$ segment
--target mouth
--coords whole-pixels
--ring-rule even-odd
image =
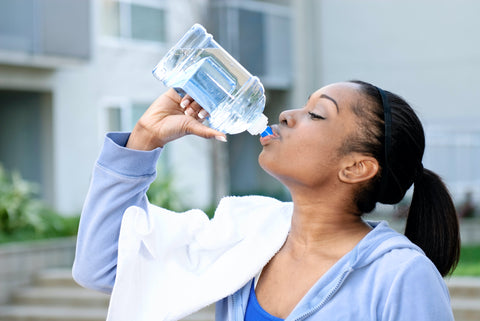
[[[280,137],[280,136],[277,125],[272,125],[271,128],[273,133],[270,135],[264,137],[260,137],[260,143],[264,146],[271,142],[273,140],[279,139]]]

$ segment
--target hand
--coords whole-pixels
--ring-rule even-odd
[[[158,147],[162,147],[169,142],[189,134],[191,134],[206,138],[215,138],[221,141],[226,141],[225,134],[204,125],[201,122],[207,114],[191,97],[186,96],[182,99],[175,90],[169,89],[168,91],[155,100],[136,124],[125,147],[140,150],[151,150]]]

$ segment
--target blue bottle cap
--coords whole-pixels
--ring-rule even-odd
[[[270,126],[266,126],[268,127],[260,134],[262,136],[260,137],[265,137],[271,135],[273,135],[273,132]]]

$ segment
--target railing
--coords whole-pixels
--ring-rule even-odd
[[[447,125],[436,125],[426,127],[426,148],[424,158],[424,166],[434,171],[443,178],[457,202],[463,202],[469,193],[473,202],[480,202],[480,126],[469,122],[458,122]]]

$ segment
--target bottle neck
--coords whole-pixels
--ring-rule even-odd
[[[256,135],[261,134],[266,130],[268,122],[268,118],[263,114],[259,114],[259,116],[254,119],[247,130],[251,135]]]

